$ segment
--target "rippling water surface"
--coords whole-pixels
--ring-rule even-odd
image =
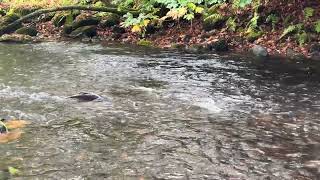
[[[22,175],[14,179],[202,179],[317,179],[320,175],[320,76],[307,66],[272,59],[254,60],[247,57],[233,55],[191,54],[133,47],[124,47],[112,45],[93,45],[74,43],[42,43],[21,45],[11,44],[0,44],[0,117],[25,119],[33,123],[24,129],[24,133],[18,141],[0,145],[0,176],[5,176],[5,169],[9,166],[15,167],[22,171]],[[104,101],[79,102],[66,98],[79,92],[91,92],[104,96]]]

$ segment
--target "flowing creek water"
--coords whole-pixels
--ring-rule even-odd
[[[272,59],[254,60],[244,56],[205,54],[191,54],[153,49],[113,45],[94,45],[77,43],[50,42],[35,44],[0,44],[0,117],[26,119],[32,123],[24,128],[22,137],[15,141],[0,145],[0,175],[9,166],[19,169],[23,174],[11,179],[197,179],[317,179],[320,175],[320,75],[311,72],[308,68],[295,64]],[[104,101],[78,102],[67,97],[80,92],[92,92],[103,96]]]

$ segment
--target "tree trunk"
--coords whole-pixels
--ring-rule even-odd
[[[139,13],[138,11],[126,10],[119,11],[117,8],[109,7],[102,7],[84,6],[80,6],[74,5],[76,6],[65,6],[53,8],[43,9],[38,10],[34,12],[22,17],[6,26],[0,28],[0,36],[9,32],[7,31],[9,30],[26,20],[36,17],[37,17],[42,14],[59,11],[78,10],[96,11],[103,12],[107,12],[123,15],[129,12],[133,14],[134,15],[138,15]]]

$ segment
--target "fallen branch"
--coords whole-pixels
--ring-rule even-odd
[[[43,9],[37,10],[25,16],[24,16],[17,20],[11,23],[6,26],[0,28],[0,36],[4,34],[8,33],[9,30],[29,19],[40,16],[40,15],[52,12],[62,11],[75,10],[85,10],[90,11],[107,12],[123,15],[129,12],[133,14],[134,15],[138,15],[139,13],[138,11],[126,10],[119,11],[117,8],[109,7],[103,7],[83,6],[79,6],[76,5],[72,6],[65,6],[53,8]]]

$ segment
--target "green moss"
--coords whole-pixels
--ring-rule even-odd
[[[16,14],[8,14],[10,15],[6,15],[0,18],[0,28],[4,28],[5,27],[11,23],[19,19],[21,17]],[[11,26],[8,30],[7,28],[5,33],[10,33],[14,32],[18,29],[22,27],[22,24],[20,23],[16,25],[12,27]]]
[[[150,41],[143,39],[141,41],[140,39],[137,43],[137,45],[144,46],[148,47],[153,46],[153,43]]]
[[[19,15],[15,14],[8,14],[10,15],[6,15],[0,18],[0,23],[3,27],[3,25],[7,25],[19,19],[20,17]]]
[[[87,19],[83,19],[75,21],[71,24],[71,25],[73,29],[76,29],[80,27],[87,26],[97,25],[101,22],[100,21],[98,18],[90,17],[85,18]]]
[[[23,27],[17,30],[16,31],[17,34],[22,34],[32,36],[36,36],[38,34],[38,30],[37,32],[36,28],[30,27]]]

